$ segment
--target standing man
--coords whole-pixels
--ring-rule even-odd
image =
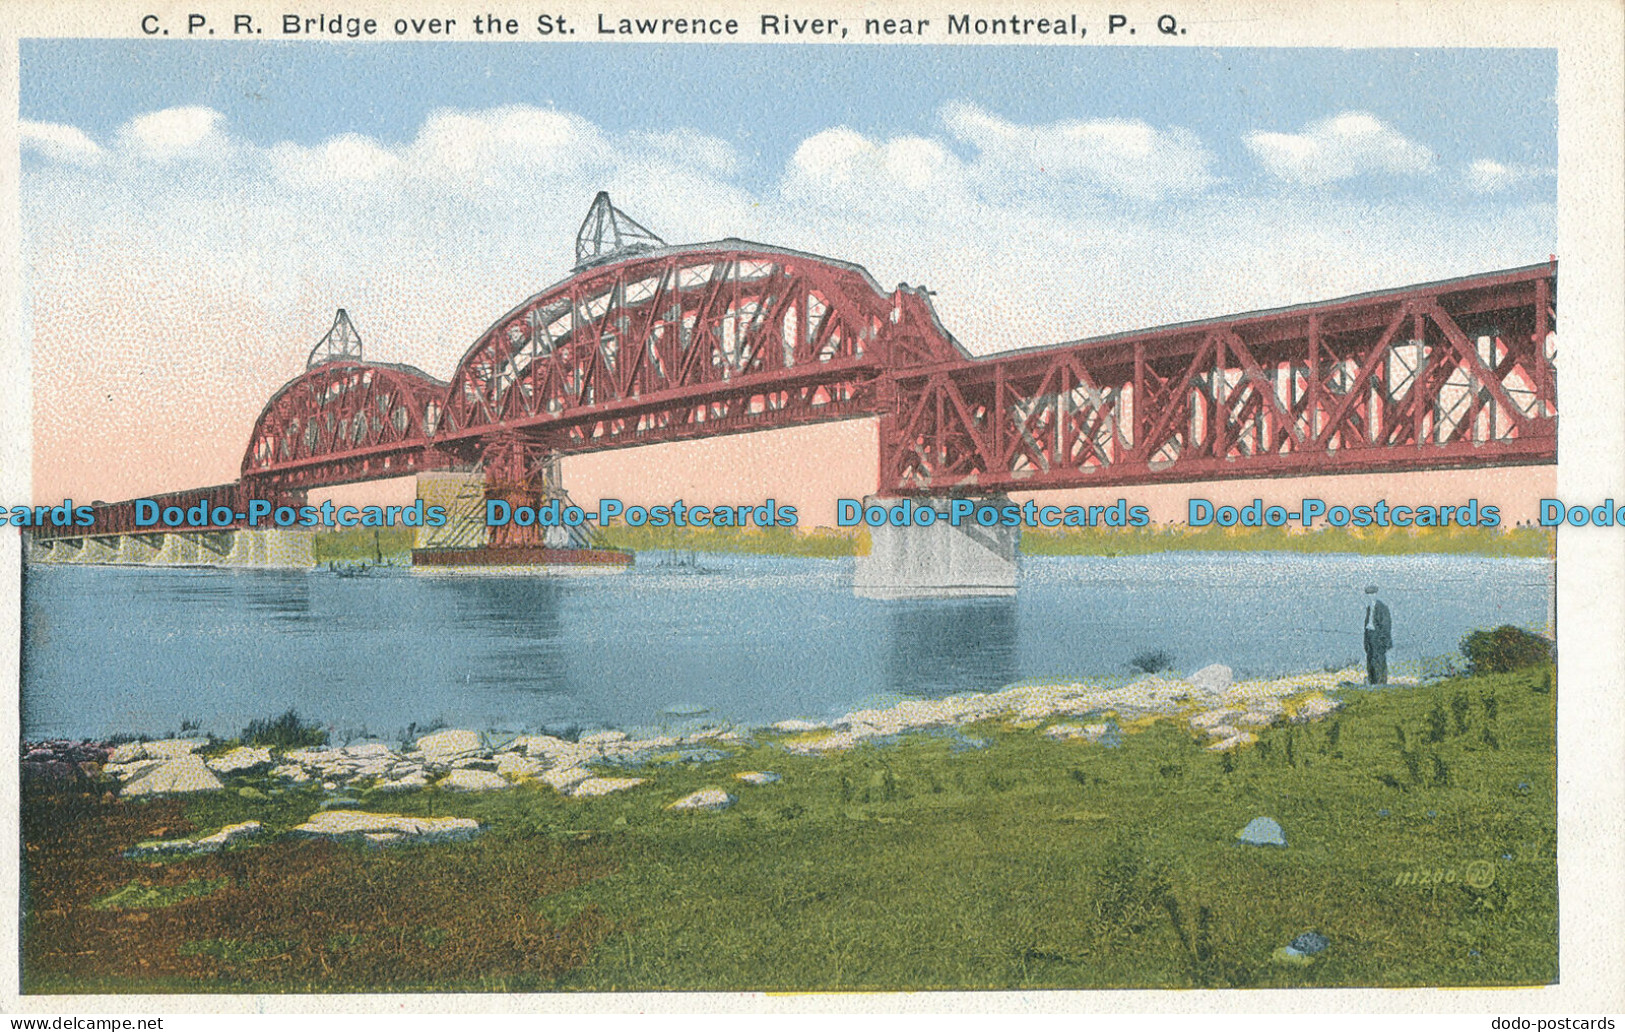
[[[1364,643],[1368,672],[1369,684],[1385,684],[1387,680],[1387,652],[1392,646],[1390,610],[1382,601],[1373,597],[1368,601],[1364,626]],[[1375,596],[1379,590],[1375,584],[1365,588],[1366,595]]]

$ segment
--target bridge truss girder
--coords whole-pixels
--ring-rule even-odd
[[[881,489],[885,493],[954,493],[1517,464],[1556,461],[1554,269],[1536,267],[1001,356],[895,372],[896,402],[881,420]]]

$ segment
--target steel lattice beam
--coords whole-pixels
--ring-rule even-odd
[[[1335,473],[1362,473],[1555,462],[1556,456],[1555,263],[974,359],[939,325],[925,291],[902,286],[888,294],[859,266],[730,239],[718,244],[639,251],[626,259],[588,267],[511,310],[474,343],[447,384],[411,367],[364,362],[345,353],[317,363],[274,395],[254,425],[239,484],[171,493],[164,504],[247,497],[301,499],[308,489],[447,468],[480,469],[517,442],[530,454],[567,454],[878,415],[880,492],[945,494]],[[100,507],[98,532],[135,531],[130,503]],[[41,528],[40,536],[77,536],[75,528]]]
[[[1287,309],[1250,314],[927,368],[894,370],[896,405],[881,421],[881,489],[886,492],[939,494],[1355,472],[1373,472],[1554,462],[1556,457],[1556,396],[1550,347],[1555,326],[1555,267],[1544,265]]]

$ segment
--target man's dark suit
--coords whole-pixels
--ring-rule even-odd
[[[1392,646],[1390,610],[1382,601],[1374,599],[1368,606],[1364,638],[1369,684],[1383,684],[1387,682],[1387,670],[1386,653]]]

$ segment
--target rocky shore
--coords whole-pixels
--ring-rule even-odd
[[[1259,730],[1278,723],[1317,721],[1341,705],[1327,694],[1357,679],[1357,671],[1320,672],[1273,679],[1236,681],[1227,667],[1209,666],[1186,677],[1150,675],[1120,686],[1079,683],[1033,685],[855,710],[831,721],[795,719],[757,728],[714,726],[685,733],[636,735],[605,729],[570,739],[541,734],[504,734],[463,729],[438,730],[404,743],[367,739],[330,747],[286,749],[222,742],[203,736],[121,743],[51,741],[26,744],[22,764],[25,783],[95,785],[124,798],[228,790],[258,793],[263,785],[319,786],[335,798],[363,792],[386,795],[434,789],[452,792],[487,792],[535,781],[571,798],[596,797],[637,788],[649,780],[632,774],[653,764],[714,762],[728,757],[727,750],[766,738],[793,755],[819,755],[870,744],[883,745],[911,733],[957,731],[983,721],[998,721],[1057,740],[1112,747],[1122,736],[1161,720],[1182,725],[1211,751],[1231,751],[1252,745]],[[758,784],[777,780],[771,772],[750,772]]]

